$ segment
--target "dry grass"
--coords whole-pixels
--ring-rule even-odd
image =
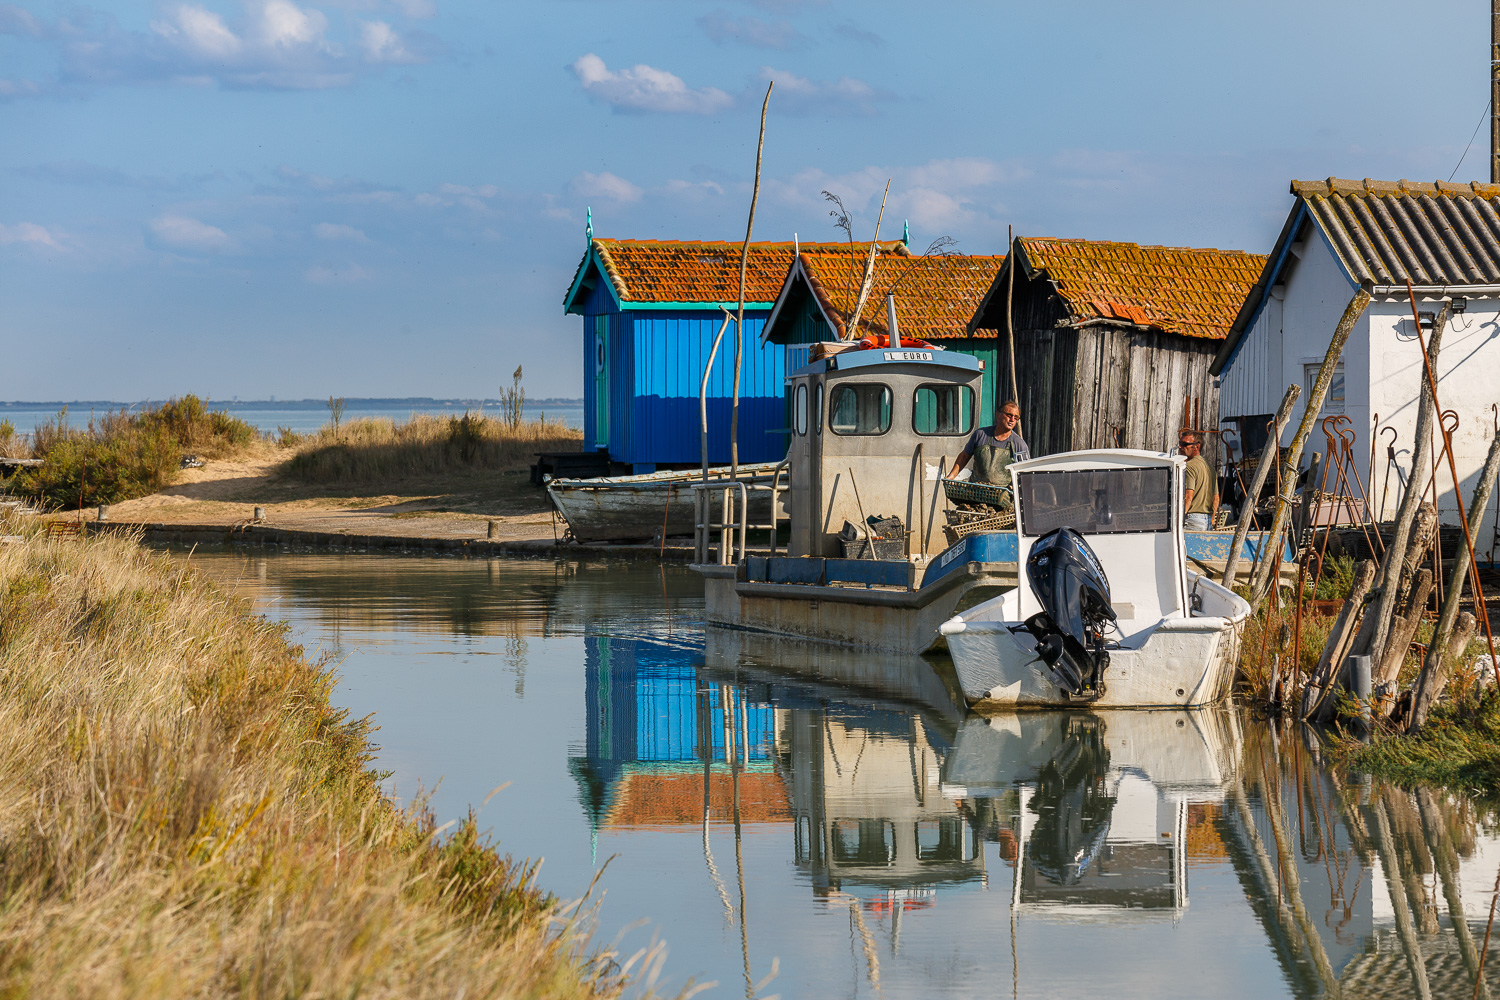
[[[403,812],[381,794],[371,763],[370,720],[351,720],[330,705],[331,674],[286,643],[283,628],[256,618],[201,577],[119,537],[49,541],[33,533],[24,544],[0,546],[0,774],[0,997],[350,997],[581,997],[620,988],[614,964],[585,956],[577,933],[557,930],[552,902],[532,886],[530,870],[497,855],[468,821],[444,840],[420,808]]]
[[[279,474],[286,479],[325,484],[382,483],[436,476],[463,470],[509,470],[532,463],[537,452],[571,450],[581,447],[582,433],[557,421],[536,420],[514,425],[472,411],[459,418],[415,414],[402,424],[385,418],[363,419],[347,423],[336,429],[330,424],[296,442],[297,452],[280,467]]]

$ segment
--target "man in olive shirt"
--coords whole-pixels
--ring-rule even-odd
[[[1031,456],[1028,447],[1017,430],[1020,418],[1020,408],[1013,399],[1001,405],[996,425],[975,430],[956,460],[950,476],[955,478],[971,459],[976,462],[971,481],[1009,487],[1012,482],[1008,468],[1013,462],[1028,460]]]
[[[1217,513],[1220,499],[1215,475],[1206,460],[1202,457],[1203,435],[1195,431],[1186,431],[1180,436],[1179,447],[1188,460],[1185,469],[1184,507],[1185,513],[1184,528],[1190,531],[1211,530],[1213,516]]]

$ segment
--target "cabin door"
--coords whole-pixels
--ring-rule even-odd
[[[609,421],[610,407],[609,384],[609,315],[596,315],[594,319],[594,335],[593,339],[594,357],[595,449],[606,450],[609,444]]]

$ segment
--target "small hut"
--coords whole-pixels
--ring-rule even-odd
[[[1243,302],[1265,265],[1266,257],[1235,251],[1148,246],[1117,242],[1019,237],[969,323],[969,331],[998,330],[1000,348],[995,377],[1006,397],[1011,382],[1009,336],[1014,337],[1014,356],[1023,434],[1035,455],[1087,448],[1117,447],[1170,450],[1184,425],[1211,431],[1218,427],[1218,395],[1209,369]],[[1212,437],[1207,448],[1211,462],[1216,456]]]
[[[671,241],[592,238],[565,297],[565,313],[582,315],[584,344],[585,449],[606,451],[611,461],[639,474],[700,461],[699,392],[710,350],[724,316],[720,306],[735,310],[740,288],[741,244],[722,241]],[[744,355],[740,390],[739,459],[744,463],[780,460],[787,446],[784,393],[785,359],[783,351],[759,349],[762,327],[794,256],[793,242],[763,242],[750,244],[745,281]],[[732,323],[716,358],[708,387],[709,461],[717,465],[730,462],[729,437],[734,368],[734,332]],[[841,244],[820,244],[831,253],[847,252]]]

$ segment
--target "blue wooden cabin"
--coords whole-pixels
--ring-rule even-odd
[[[582,315],[584,343],[585,449],[607,451],[611,460],[641,474],[700,462],[699,393],[705,365],[723,317],[720,305],[734,311],[738,299],[741,244],[722,241],[591,240],[565,298],[565,313]],[[785,350],[761,347],[762,328],[794,259],[794,243],[751,243],[745,285],[744,353],[740,395],[739,456],[741,463],[778,461],[786,455]],[[717,356],[708,389],[709,462],[728,465],[734,358],[734,330],[732,322]],[[848,252],[841,244],[821,244],[818,249]]]

